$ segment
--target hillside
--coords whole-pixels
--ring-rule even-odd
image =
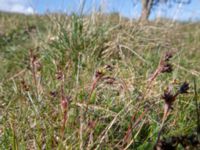
[[[200,78],[200,23],[174,23],[169,20],[164,20],[160,22],[152,22],[142,25],[137,22],[122,18],[115,14],[107,15],[97,14],[79,17],[75,15],[69,16],[57,14],[52,14],[41,16],[29,16],[14,14],[0,13],[0,112],[0,149],[127,149],[153,149],[160,134],[159,144],[166,148],[173,145],[176,138],[178,150],[184,147],[198,149],[200,144],[196,135],[198,115],[198,97]],[[166,106],[173,108],[164,113]],[[173,95],[178,91],[177,97]],[[189,83],[189,90],[186,88]]]

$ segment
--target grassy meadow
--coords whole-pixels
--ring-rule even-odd
[[[59,14],[51,14],[40,16],[27,16],[18,14],[0,13],[0,149],[5,150],[50,149],[76,149],[85,150],[100,149],[105,150],[116,149],[131,149],[144,150],[153,149],[158,139],[161,145],[173,145],[173,138],[181,141],[188,140],[185,145],[181,143],[176,145],[176,149],[199,149],[200,139],[198,143],[198,108],[198,95],[200,87],[200,23],[175,22],[165,20],[143,24],[120,17],[116,14],[93,14],[89,16],[79,16],[75,15],[67,16]],[[189,83],[189,91],[179,92],[178,96],[174,97],[173,102],[169,102],[170,94],[167,90],[175,94],[184,82]],[[173,68],[163,68],[162,60],[169,66]],[[165,59],[166,53],[170,54],[170,60]],[[171,108],[166,112],[166,105]]]

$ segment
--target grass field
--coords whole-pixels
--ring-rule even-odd
[[[51,14],[43,16],[27,16],[15,14],[0,13],[0,149],[4,150],[11,149],[21,150],[30,149],[106,149],[133,149],[142,150],[153,149],[158,137],[161,144],[176,145],[177,149],[198,149],[199,145],[197,133],[198,126],[198,98],[200,78],[200,23],[181,23],[164,20],[160,22],[151,22],[142,25],[137,22],[122,18],[115,14],[108,15],[96,14],[89,16],[84,16]],[[184,82],[190,83],[188,93],[179,94],[172,103],[162,99],[164,93],[169,94],[165,91],[172,88],[172,93],[176,92]],[[166,52],[172,52],[173,56],[167,64],[173,65],[173,71],[157,71],[164,66],[158,64],[164,59]],[[185,145],[172,143],[175,138],[180,140],[180,138],[188,140]],[[165,112],[166,105],[174,108]]]

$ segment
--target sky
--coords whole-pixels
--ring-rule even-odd
[[[84,4],[84,7],[83,11],[86,15],[87,13],[98,11],[100,7],[102,11],[107,13],[112,12],[118,12],[123,16],[130,18],[136,18],[136,19],[140,16],[141,8],[140,0],[0,0],[0,11],[15,12],[27,14],[44,14],[48,12],[63,12],[69,14],[73,12],[80,12],[81,4]],[[151,14],[150,19],[153,19],[157,17],[163,17],[170,18],[176,20],[193,21],[200,20],[200,0],[191,0],[191,3],[187,5],[180,3],[178,4],[172,3],[171,8],[169,2],[166,6],[166,4],[161,4],[153,9],[153,11]],[[186,0],[181,0],[184,1],[188,1]]]

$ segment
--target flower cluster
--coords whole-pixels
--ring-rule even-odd
[[[167,52],[164,57],[160,62],[159,67],[160,65],[160,72],[162,73],[166,73],[164,72],[169,73],[171,73],[173,71],[173,67],[171,63],[170,65],[170,61],[169,63],[170,60],[173,56],[172,52]]]
[[[162,100],[163,98],[165,102],[165,105],[169,106],[167,107],[168,109],[173,107],[172,106],[172,105],[174,101],[175,101],[177,96],[180,94],[188,93],[189,88],[189,84],[186,82],[184,82],[180,87],[178,91],[174,94],[172,92],[168,87],[168,89],[163,92],[165,93],[161,96]]]
[[[173,67],[171,63],[169,62],[172,57],[173,57],[173,53],[172,52],[169,52],[165,53],[165,54],[163,58],[162,57],[157,68],[151,77],[148,79],[149,83],[153,83],[151,82],[154,81],[158,75],[160,75],[162,73],[171,73],[173,71]]]

